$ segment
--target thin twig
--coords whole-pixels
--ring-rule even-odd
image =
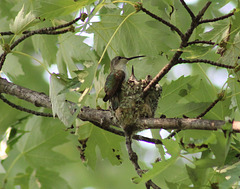
[[[216,45],[216,43],[211,41],[204,41],[197,40],[189,42],[188,41],[187,45],[200,44],[205,44],[212,45]]]
[[[33,114],[37,116],[49,117],[53,117],[53,115],[49,113],[39,112],[25,108],[21,106],[15,104],[6,99],[1,93],[0,95],[0,99],[7,104],[13,108],[14,108],[18,110],[23,111],[28,113]]]
[[[82,13],[80,16],[73,20],[64,24],[58,26],[45,28],[45,31],[54,31],[60,29],[65,28],[72,25],[73,24],[80,20],[84,21],[84,19],[82,18],[86,18],[86,17],[82,15],[86,15],[86,13]],[[13,35],[14,33],[10,31],[6,31],[8,32],[0,32],[0,35],[4,36],[5,35]],[[25,31],[21,33],[26,34],[32,31]]]
[[[125,136],[125,133],[122,131],[118,129],[116,129],[112,127],[109,125],[99,124],[98,122],[90,121],[92,123],[96,126],[104,130],[115,134],[121,136]],[[141,135],[132,135],[132,137],[134,140],[146,142],[154,144],[163,144],[161,140],[158,139],[145,137]]]
[[[223,20],[230,17],[234,15],[235,11],[235,8],[234,11],[226,15],[219,17],[211,19],[205,19],[200,21],[199,24],[207,23],[211,22],[215,22],[221,20]]]
[[[184,40],[183,38],[181,45],[180,46],[180,48],[188,46],[187,45],[187,43],[191,36],[194,30],[199,24],[199,22],[202,17],[208,8],[210,6],[211,2],[207,2],[205,6],[203,7],[201,11],[200,10],[197,16],[196,16],[194,20],[192,20],[190,28],[188,29],[184,36]]]
[[[17,40],[10,46],[10,50],[12,50],[14,48],[20,43],[24,40],[27,39],[27,38],[37,34],[55,35],[66,33],[73,30],[71,29],[73,28],[69,28],[57,31],[49,31],[48,28],[44,28],[42,29],[36,30],[29,32]]]
[[[132,146],[132,140],[131,135],[129,135],[126,133],[125,137],[126,141],[126,145],[129,156],[129,158],[132,163],[133,164],[138,175],[141,177],[143,173],[143,171],[140,167],[138,163],[138,158],[137,154],[133,151]]]
[[[8,35],[12,35],[15,34],[10,31],[6,31],[8,32],[0,32],[0,36]]]
[[[73,28],[69,28],[57,31],[49,31],[48,28],[44,28],[42,29],[36,30],[29,32],[21,37],[12,44],[9,48],[10,51],[9,52],[5,51],[3,53],[0,57],[0,70],[1,70],[5,60],[8,53],[12,50],[20,43],[24,40],[34,35],[39,34],[56,35],[66,33],[73,30],[71,29]]]
[[[169,134],[170,135],[166,138],[169,139],[170,139],[176,135],[177,133],[181,131],[181,129],[178,129],[176,130]]]
[[[197,118],[197,119],[201,118],[207,114],[220,100],[219,98],[217,99],[212,103],[211,103],[207,109],[195,118]]]
[[[204,63],[219,67],[230,69],[234,69],[235,67],[236,66],[227,65],[223,64],[208,60],[204,59],[195,59],[191,60],[185,59],[180,58],[178,61],[179,64],[186,63]]]
[[[185,2],[184,0],[180,0],[185,9],[187,10],[193,21],[195,18],[195,16],[191,10]]]
[[[183,34],[177,27],[170,23],[158,16],[152,13],[146,9],[141,6],[141,8],[140,6],[141,10],[153,18],[161,22],[167,26],[170,27],[171,30],[176,31],[181,38],[185,37],[184,36]]]
[[[172,58],[170,62],[161,69],[161,70],[151,81],[144,89],[143,93],[145,94],[143,95],[146,95],[148,90],[150,90],[150,88],[156,85],[170,70],[176,63],[177,65],[177,61],[180,56],[181,56],[182,52],[183,51],[177,51]]]
[[[0,59],[0,70],[2,70],[2,67],[6,58],[7,54],[7,52],[5,51],[1,54]]]
[[[127,132],[125,132],[126,145],[130,161],[131,161],[134,166],[137,173],[141,178],[144,172],[140,167],[138,163],[138,158],[137,154],[133,151],[132,146],[132,140],[131,135],[127,134]],[[149,179],[146,183],[145,182],[146,186],[150,187],[150,186],[154,188],[155,189],[160,189],[160,187],[159,187],[154,183],[150,180]]]

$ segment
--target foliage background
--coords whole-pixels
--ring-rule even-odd
[[[30,12],[39,18],[26,28],[30,30],[59,25],[72,20],[79,15],[79,10],[86,12],[90,16],[83,22],[79,21],[75,26],[75,31],[60,35],[35,35],[24,41],[19,45],[7,56],[1,76],[6,77],[14,83],[50,95],[53,102],[53,111],[57,113],[62,122],[57,119],[37,117],[14,109],[0,101],[0,140],[6,139],[6,130],[11,128],[7,144],[7,159],[1,160],[0,171],[0,182],[2,188],[14,188],[17,184],[23,188],[114,188],[145,188],[143,182],[137,185],[132,183],[131,178],[137,176],[128,159],[126,152],[123,138],[99,129],[90,123],[77,120],[71,115],[66,107],[65,99],[78,103],[78,109],[85,105],[95,108],[100,105],[103,109],[109,107],[101,101],[104,94],[102,90],[106,76],[109,72],[110,60],[118,54],[127,57],[145,54],[147,58],[131,61],[128,65],[129,70],[134,64],[137,78],[144,78],[148,74],[155,76],[169,61],[178,48],[181,41],[178,35],[162,24],[142,12],[134,14],[125,20],[110,43],[104,55],[103,52],[113,34],[117,28],[128,15],[135,11],[134,7],[128,3],[111,3],[111,1],[99,1],[87,0],[83,1],[61,0],[40,1],[18,0],[7,1],[1,0],[0,13],[0,31],[10,31],[14,20],[24,4],[24,16]],[[223,187],[228,187],[240,180],[236,174],[239,170],[238,158],[240,153],[239,144],[239,134],[229,137],[221,131],[189,131],[181,131],[174,140],[164,139],[164,147],[146,148],[135,141],[134,148],[140,157],[141,165],[145,168],[152,167],[151,163],[161,154],[162,162],[154,164],[152,170],[144,179],[154,177],[157,184],[164,188],[183,188],[192,184],[196,186],[208,186],[214,183],[218,183]],[[175,78],[172,71],[160,82],[163,92],[156,115],[158,118],[162,113],[168,117],[180,117],[184,114],[190,117],[196,117],[210,105],[224,89],[226,97],[213,108],[204,118],[220,120],[231,119],[239,120],[240,87],[238,81],[238,73],[229,70],[227,83],[219,88],[212,83],[206,73],[210,66],[201,64],[192,64],[187,66],[191,71],[191,75]],[[226,20],[200,25],[193,33],[191,40],[210,40],[219,43],[224,39],[231,23],[231,36],[226,48],[225,56],[221,57],[212,46],[194,45],[184,49],[183,58],[193,59],[198,58],[221,62],[229,65],[238,64],[240,38],[239,37],[239,1],[232,1],[237,10],[235,16]],[[143,6],[147,9],[175,25],[185,34],[192,20],[179,1],[169,0],[162,1],[152,0],[143,2]],[[203,18],[218,17],[224,15],[218,10],[231,1],[218,1],[214,0]],[[5,96],[11,101],[24,107],[40,111],[48,111],[11,96]],[[206,4],[207,0],[202,0],[188,6],[195,14]],[[88,137],[85,158],[81,158],[77,146],[84,147],[78,141],[83,141]],[[2,36],[1,45],[8,44],[19,38],[20,35]],[[92,47],[84,43],[84,32],[95,35]],[[53,65],[57,65],[59,75],[47,73]],[[206,144],[209,148],[187,148],[193,142],[197,147]],[[87,95],[73,91],[76,87],[80,87],[79,91],[91,92]],[[161,138],[159,131],[152,131],[152,135],[156,138]],[[67,131],[65,125],[70,126],[73,122],[75,128]],[[90,19],[96,15],[100,18],[96,23]],[[211,32],[206,32],[206,27],[212,28]],[[231,175],[231,179],[225,180],[226,175]],[[221,172],[224,168],[228,166],[227,172]],[[45,79],[46,72],[50,79]],[[141,178],[134,181],[139,182]]]

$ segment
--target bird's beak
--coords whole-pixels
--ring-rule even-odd
[[[136,56],[128,58],[126,58],[128,61],[136,58],[145,57],[145,55],[140,55],[142,56]]]

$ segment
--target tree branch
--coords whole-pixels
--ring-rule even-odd
[[[188,12],[192,19],[193,21],[195,18],[195,16],[191,10],[185,2],[184,0],[180,0],[180,1],[184,7]]]
[[[142,130],[147,129],[167,129],[165,130],[174,129],[191,129],[210,130],[214,130],[221,129],[226,122],[221,120],[210,120],[196,119],[174,118],[149,118],[145,119],[141,119],[137,121],[136,126]],[[27,101],[39,107],[43,107],[51,109],[52,107],[51,102],[49,98],[46,94],[37,92],[11,83],[4,79],[0,77],[0,93],[3,93],[11,95],[23,100]],[[107,125],[119,126],[117,122],[113,118],[110,112],[111,111],[93,109],[88,107],[83,107],[79,113],[78,118],[84,121],[88,121],[92,122],[97,123],[102,126],[109,126]],[[240,121],[234,121],[232,125],[233,131],[240,132]],[[135,139],[144,140],[144,138],[140,137],[132,137]],[[146,141],[149,142],[154,142],[152,141]]]
[[[123,136],[124,138],[125,134],[124,131],[111,127],[111,126],[104,123],[101,124],[97,122],[91,121],[89,122],[93,123],[96,126],[104,130],[120,136]],[[133,135],[132,138],[138,141],[142,141],[147,142],[154,144],[162,144],[162,141],[158,139],[150,138],[139,135]],[[88,107],[83,107],[82,110],[81,114],[85,114],[90,111],[91,113],[90,113],[91,115],[93,111],[94,113],[95,111],[95,109],[92,109]],[[78,118],[81,119],[83,117],[79,113]],[[86,115],[84,116],[88,117]],[[89,120],[84,120],[87,121]]]
[[[165,66],[162,69],[152,80],[145,88],[144,90],[144,94],[146,95],[148,90],[150,90],[150,88],[154,86],[170,71],[172,67],[178,63],[178,59],[179,59],[183,52],[181,51],[177,51],[173,56],[169,63]],[[209,6],[210,6],[211,2],[207,2],[206,4],[194,19],[192,20],[190,28],[187,31],[182,38],[182,41],[180,45],[180,49],[187,46],[188,41],[190,38],[194,30],[198,25],[200,20]]]
[[[207,23],[211,22],[215,22],[221,20],[223,20],[232,16],[233,16],[236,10],[235,8],[233,11],[233,12],[230,13],[226,15],[219,17],[211,19],[205,19],[200,21],[199,24]]]
[[[235,66],[227,65],[223,64],[208,60],[202,59],[195,59],[191,60],[183,59],[180,58],[178,61],[179,64],[186,63],[204,63],[219,67],[230,69],[235,69]]]
[[[141,6],[140,9],[141,10],[153,18],[161,22],[167,26],[171,28],[170,29],[178,33],[178,35],[182,38],[184,37],[183,33],[175,26],[174,25],[170,23],[158,16],[152,13],[146,9]]]
[[[49,117],[53,117],[53,115],[49,113],[39,112],[25,108],[21,106],[17,105],[13,103],[8,100],[0,93],[0,99],[7,104],[13,108],[17,109],[18,110],[23,111],[28,113],[33,114],[37,116]]]
[[[24,87],[19,86],[9,82],[6,79],[0,78],[0,93],[3,93],[11,95],[31,103],[38,107],[44,107],[50,109],[53,107],[49,98],[46,94],[33,91]],[[79,112],[78,118],[84,121],[89,121],[93,123],[100,128],[113,133],[121,136],[125,136],[124,132],[110,127],[110,125],[119,126],[113,121],[113,117],[111,115],[110,111],[93,109],[88,107],[82,107],[80,114]],[[155,144],[162,144],[161,140],[146,137],[139,135],[133,135],[133,139],[140,141],[143,141]]]
[[[0,59],[0,72],[1,70],[7,55],[7,51],[5,51],[1,54]]]
[[[84,13],[77,18],[65,24],[60,25],[55,27],[42,28],[37,30],[31,31],[24,31],[23,33],[24,35],[17,40],[10,46],[9,46],[7,50],[4,50],[4,51],[0,57],[0,70],[1,70],[7,55],[9,53],[20,43],[24,40],[31,36],[38,34],[55,35],[66,33],[70,31],[74,31],[74,28],[70,26],[78,21],[85,19],[86,14]],[[1,32],[0,34],[3,35],[10,35],[14,33],[10,32]],[[68,27],[70,28],[59,30],[57,29],[65,28]],[[57,30],[59,31],[56,31]]]
[[[197,119],[201,118],[209,112],[220,100],[219,98],[217,99],[212,103],[211,103],[207,109],[195,118],[197,118]]]
[[[212,45],[216,45],[214,42],[210,41],[202,41],[197,40],[189,42],[188,41],[187,45],[198,44],[205,44]]]
[[[131,161],[134,166],[137,173],[141,178],[144,172],[140,167],[138,163],[138,158],[137,154],[133,151],[132,146],[132,140],[131,135],[129,135],[125,132],[126,145],[130,161]],[[154,189],[159,189],[161,188],[156,185],[156,184],[151,181],[153,180],[148,180],[145,184],[149,189],[151,185]]]
[[[188,46],[187,45],[187,43],[192,34],[194,30],[199,24],[199,22],[202,17],[208,8],[210,6],[211,2],[207,2],[206,4],[198,14],[195,18],[195,19],[192,20],[190,28],[189,28],[185,34],[184,39],[183,39],[181,44],[180,47],[180,48]]]
[[[167,129],[165,130],[174,129],[179,129],[184,130],[189,129],[208,130],[213,130],[222,129],[222,126],[227,123],[230,123],[220,120],[208,120],[200,119],[180,118],[166,118],[162,119],[154,118],[148,118],[146,119],[142,119],[137,122],[137,124],[140,128],[145,129]],[[240,121],[233,121],[232,124],[232,130],[236,132],[240,132]]]
[[[72,25],[73,24],[80,20],[84,22],[84,21],[87,16],[87,14],[85,13],[81,13],[80,16],[71,21],[61,25],[52,27],[45,28],[46,31],[54,31],[60,29],[65,28]],[[0,32],[0,35],[4,36],[5,35],[14,35],[14,33],[10,31],[6,31],[8,32]],[[23,31],[22,34],[26,34],[32,31]]]

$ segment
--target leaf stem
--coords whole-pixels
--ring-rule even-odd
[[[234,146],[232,145],[230,145],[231,147],[232,148],[238,152],[239,154],[240,152],[240,150]]]
[[[51,73],[47,68],[45,64],[34,57],[28,54],[18,51],[10,51],[13,53],[19,54],[30,58],[38,62],[51,76]]]
[[[125,21],[131,16],[137,12],[135,11],[126,16],[126,18],[122,21],[114,32],[110,39],[109,40],[103,52],[101,57],[100,58],[98,62],[98,64],[100,64],[103,58],[104,54],[105,54],[108,47],[116,34]]]
[[[118,0],[120,1],[116,0],[118,1],[114,1],[111,3],[127,3],[132,5],[133,7],[134,5],[135,4],[130,1]]]

